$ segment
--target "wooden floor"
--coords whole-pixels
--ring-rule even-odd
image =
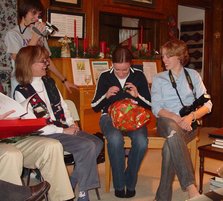
[[[105,192],[105,164],[103,163],[98,165],[99,175],[101,183],[101,187],[99,190],[102,201],[119,201],[117,200],[124,201],[153,201],[159,183],[161,163],[161,149],[153,150],[155,149],[149,149],[146,154],[140,169],[136,189],[136,195],[134,198],[124,199],[119,199],[114,196],[114,191],[111,183],[111,191],[108,193]],[[176,179],[173,185],[173,197],[172,201],[183,201],[188,199],[187,194],[181,190],[178,180]],[[214,140],[208,137],[208,133],[215,128],[202,128],[200,133],[198,145],[199,146],[210,143]],[[210,171],[216,172],[217,168],[223,165],[222,161],[212,160],[214,159],[205,159],[205,168]],[[211,177],[210,175],[204,174],[204,185],[203,187],[204,193],[209,191],[209,180]],[[197,158],[195,174],[196,174],[196,181],[199,182],[199,157],[197,152]],[[98,200],[96,195],[95,190],[90,190],[89,193],[91,201],[96,201]],[[78,189],[77,187],[76,192],[78,196]],[[33,182],[37,182],[34,179]],[[76,201],[76,199],[73,200]]]
[[[99,190],[101,196],[101,200],[108,201],[126,200],[131,201],[153,201],[155,194],[157,188],[159,183],[161,163],[161,150],[156,150],[150,149],[152,150],[148,150],[145,157],[139,172],[139,176],[136,188],[136,195],[134,198],[126,199],[119,199],[114,196],[114,191],[112,187],[110,193],[105,193],[104,177],[105,173],[104,164],[99,164],[99,172],[101,184],[101,188]],[[176,179],[173,185],[173,201],[182,201],[188,199],[187,194],[181,190],[178,180]],[[202,128],[200,133],[198,145],[199,146],[210,143],[214,140],[208,137],[208,133],[215,128]],[[210,159],[205,159],[205,167],[210,171],[215,172],[217,168],[221,166],[223,162]],[[204,185],[203,187],[205,193],[209,190],[209,185],[208,183],[211,176],[206,174],[204,176]],[[199,157],[197,152],[197,158],[195,174],[196,172],[196,181],[199,182]],[[92,190],[90,194],[91,201],[97,201],[97,199],[94,191]]]

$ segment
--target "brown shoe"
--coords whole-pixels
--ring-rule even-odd
[[[24,201],[40,201],[43,197],[45,193],[49,190],[50,186],[50,184],[46,181],[44,181],[34,186],[31,186],[30,189],[32,195]]]

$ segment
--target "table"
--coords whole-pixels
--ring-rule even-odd
[[[200,178],[199,193],[202,193],[203,191],[203,174],[206,173],[214,176],[218,176],[217,174],[209,171],[205,171],[204,166],[204,159],[205,157],[219,160],[223,160],[223,149],[219,148],[212,147],[211,144],[207,144],[209,145],[205,145],[198,147],[199,152],[200,162],[199,174]]]

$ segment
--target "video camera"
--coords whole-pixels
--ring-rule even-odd
[[[35,32],[40,35],[44,37],[46,37],[53,34],[55,31],[59,31],[59,30],[56,26],[51,24],[52,23],[46,22],[45,30],[42,32],[39,31],[35,26],[32,28],[34,32]],[[38,21],[41,22],[42,22],[42,20],[40,17]]]

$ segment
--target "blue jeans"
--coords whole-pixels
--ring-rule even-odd
[[[71,178],[71,183],[74,188],[75,183],[78,182],[80,192],[81,191],[85,191],[90,189],[97,188],[100,186],[97,167],[97,158],[100,153],[100,152],[103,147],[103,142],[97,137],[93,135],[87,133],[83,131],[79,131],[76,135],[60,134],[60,133],[48,135],[44,136],[47,137],[59,140],[60,142],[63,146],[64,150],[72,154],[75,162],[75,167],[72,173]]]
[[[113,185],[116,190],[121,190],[125,189],[125,187],[129,190],[135,190],[136,182],[137,184],[137,179],[138,171],[147,149],[148,140],[147,137],[147,130],[146,126],[134,131],[126,132],[127,136],[131,138],[132,144],[129,154],[128,159],[127,166],[125,169],[125,155],[124,144],[123,133],[119,130],[114,127],[111,120],[110,116],[107,114],[101,116],[100,123],[100,127],[102,132],[106,138],[108,142],[108,152],[111,165],[112,169],[113,181]]]
[[[156,193],[156,201],[171,201],[172,197],[172,186],[174,179],[175,174],[176,174],[180,183],[182,190],[186,190],[187,187],[192,184],[195,184],[195,179],[193,167],[189,151],[186,144],[193,140],[196,136],[196,132],[192,131],[188,132],[181,129],[176,122],[168,118],[158,118],[157,122],[158,124],[158,132],[162,137],[166,138],[162,151],[162,166],[160,183],[158,189]]]

